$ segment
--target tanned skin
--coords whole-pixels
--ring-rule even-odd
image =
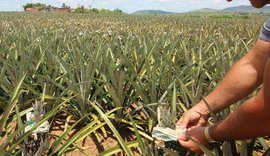
[[[242,58],[234,64],[217,88],[212,91],[205,99],[213,111],[217,112],[225,108],[247,96],[261,85],[259,93],[253,98],[249,99],[245,102],[226,118],[222,121],[209,127],[209,133],[212,138],[217,141],[244,139],[248,139],[260,136],[270,135],[270,66],[270,56],[269,58],[270,43],[262,40],[258,39],[252,49]],[[209,147],[208,143],[205,138],[204,132],[205,126],[210,115],[206,106],[203,101],[201,101],[183,115],[178,122],[177,125],[183,128],[187,128],[187,134],[180,136],[179,141],[182,146],[190,150],[198,153],[202,152],[198,146],[191,140],[189,140],[187,136],[191,137],[207,147]],[[252,6],[258,8],[262,7],[270,2],[270,0],[250,0]]]

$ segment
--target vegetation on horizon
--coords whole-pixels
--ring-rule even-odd
[[[103,9],[91,8],[91,5],[89,8],[85,8],[83,5],[78,7],[75,9],[76,14],[77,13],[110,13],[119,14],[123,14],[123,11],[122,10],[117,8],[118,9],[111,10],[107,9]]]
[[[105,9],[90,8],[92,7],[90,5],[89,8],[84,7],[86,6],[80,5],[82,6],[78,6],[75,10],[76,13],[107,13],[122,14],[123,12],[122,10],[117,8],[113,10]],[[23,6],[24,10],[27,10],[29,8],[35,8],[39,10],[39,11],[43,11],[44,10],[48,7],[55,7],[53,6],[40,3],[28,3],[24,5]],[[67,6],[64,2],[61,7],[62,8],[70,8],[70,6]]]
[[[46,4],[38,3],[28,3],[24,5],[23,6],[24,10],[27,10],[27,8],[37,8],[39,11],[47,9],[46,8]]]

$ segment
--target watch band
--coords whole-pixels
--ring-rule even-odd
[[[209,126],[207,126],[206,128],[205,126],[204,132],[205,138],[209,144],[213,147],[218,147],[222,145],[223,143],[224,142],[216,141],[210,136],[209,131]]]
[[[209,131],[209,126],[207,126],[206,128],[205,126],[204,132],[205,138],[209,144],[210,143],[215,142],[215,140],[210,136]]]

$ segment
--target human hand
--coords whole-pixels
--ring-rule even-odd
[[[196,127],[202,127],[206,125],[207,121],[210,116],[207,107],[203,104],[205,103],[199,103],[193,107],[182,115],[182,116],[179,120],[176,125],[178,127],[180,127],[184,129],[186,128],[187,130]],[[186,138],[186,135],[181,135],[180,138],[182,140],[188,140],[188,138]]]
[[[205,140],[204,129],[206,127],[197,127],[199,126],[191,128],[186,131],[186,135],[188,139],[184,140],[180,139],[180,138],[178,139],[181,145],[182,146],[187,149],[196,153],[202,154],[202,150],[199,148],[198,143],[208,148],[210,148],[210,146],[206,139]],[[196,144],[195,141],[197,142]],[[190,139],[191,138],[193,139]]]

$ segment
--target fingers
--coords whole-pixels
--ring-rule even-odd
[[[185,148],[186,148],[191,151],[198,153],[202,153],[202,151],[198,145],[198,143],[199,143],[204,146],[208,148],[209,148],[209,144],[208,143],[205,139],[204,132],[204,127],[195,127],[188,129],[185,134],[187,138],[186,140],[181,140],[183,139],[179,138],[179,143]]]
[[[186,117],[182,116],[178,121],[176,124],[176,127],[179,128],[186,129],[187,125],[188,124],[184,125],[183,126],[183,121],[187,119],[183,119]],[[189,139],[187,138],[185,133],[184,133],[180,135],[179,138],[181,140],[187,141]]]
[[[189,125],[190,119],[190,118],[185,115],[183,115],[179,120],[176,125],[177,126],[184,129],[185,128],[187,128],[188,123]]]
[[[188,136],[187,138],[186,134],[182,134],[179,136],[179,140],[186,141],[188,141]]]
[[[196,153],[201,154],[202,152],[200,148],[195,144],[194,143],[192,140],[186,140],[188,141],[180,140],[179,139],[179,143],[182,144],[180,145],[187,149]]]
[[[188,140],[179,140],[179,142],[181,145],[182,146],[188,149],[189,149],[190,145],[190,141]]]

